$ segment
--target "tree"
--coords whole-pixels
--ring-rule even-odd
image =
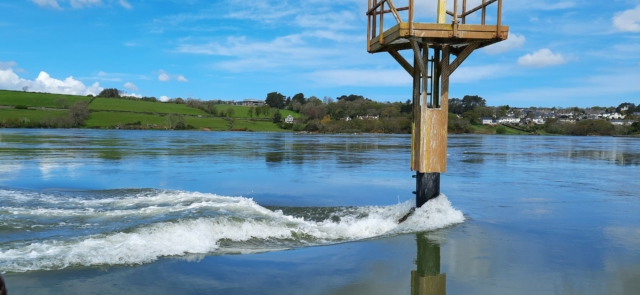
[[[305,97],[303,93],[298,93],[293,96],[291,100],[293,102],[297,102],[303,105],[306,103]]]
[[[273,123],[278,123],[282,121],[282,116],[279,110],[276,110],[274,114],[272,120],[273,118]]]
[[[616,112],[625,115],[632,115],[635,110],[636,107],[635,104],[627,102],[621,104],[616,108]]]
[[[399,111],[396,107],[392,106],[388,106],[381,111],[380,115],[383,117],[387,118],[396,117],[399,115]]]
[[[456,114],[460,114],[464,113],[464,110],[462,100],[458,98],[453,98],[449,100],[449,112],[452,113]]]
[[[271,107],[268,105],[264,105],[260,107],[262,109],[262,113],[264,117],[269,117],[271,114]]]
[[[24,86],[23,88],[22,86],[22,90],[25,92],[27,92],[29,88],[28,86]]]
[[[480,117],[479,113],[476,111],[468,111],[464,113],[463,112],[462,117],[466,119],[472,124],[477,125],[481,124]]]
[[[105,88],[107,89],[103,89],[98,95],[98,97],[111,98],[120,98],[120,93],[121,93],[118,89],[114,88]]]
[[[227,122],[227,124],[228,130],[232,130],[235,122],[235,118],[229,118],[225,119]]]
[[[262,113],[262,108],[260,107],[256,107],[255,109],[255,113],[256,117],[260,117]]]
[[[480,107],[484,107],[486,106],[486,102],[483,98],[476,95],[471,96],[469,95],[465,95],[462,100],[462,104],[463,112],[465,112],[473,110]]]
[[[226,113],[228,117],[232,117],[233,116],[235,112],[233,108],[229,107],[226,112]]]
[[[285,96],[277,92],[270,92],[272,93],[268,93],[265,101],[267,105],[273,108],[282,109],[284,106],[284,102]]]
[[[88,101],[81,100],[75,103],[69,110],[68,116],[73,126],[79,126],[84,125],[86,119],[90,118],[90,112],[88,106]]]
[[[214,101],[208,101],[204,104],[204,108],[203,110],[208,113],[215,116],[217,111]]]
[[[366,99],[362,96],[360,95],[356,95],[352,94],[348,96],[344,95],[341,96],[336,98],[339,102],[341,100],[350,101],[362,100]]]
[[[183,126],[184,126],[184,116],[180,114],[172,113],[167,116],[168,124],[170,129],[176,129],[176,127]]]
[[[508,105],[504,106],[500,106],[497,110],[496,113],[496,117],[498,118],[506,116],[508,109]]]
[[[64,109],[69,108],[70,104],[70,103],[67,99],[63,98],[59,98],[55,100],[54,99],[54,104],[59,108]]]
[[[251,107],[247,110],[249,111],[247,112],[249,117],[252,118],[253,118],[254,108],[255,107]]]

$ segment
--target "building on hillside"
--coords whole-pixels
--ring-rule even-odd
[[[284,122],[289,124],[293,124],[294,120],[293,116],[290,113],[284,120]]]
[[[542,117],[536,117],[532,119],[532,122],[538,125],[544,124],[545,123],[545,119]]]
[[[251,99],[244,99],[241,104],[244,106],[261,106],[265,104],[265,101],[261,100]]]
[[[632,125],[635,121],[629,120],[612,120],[609,122],[613,125],[624,126],[628,126]]]
[[[507,117],[503,117],[499,118],[497,122],[500,124],[516,124],[520,123],[521,120],[522,119],[510,116],[509,116]]]
[[[603,113],[601,116],[602,118],[614,120],[619,120],[624,118],[625,116],[621,114],[616,112],[617,113]]]
[[[493,118],[487,117],[481,117],[480,120],[482,125],[495,125],[497,124],[495,120]]]
[[[374,116],[366,115],[364,116],[358,116],[356,117],[360,120],[378,120],[379,118],[379,116],[378,115]]]

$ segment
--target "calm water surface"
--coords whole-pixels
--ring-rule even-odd
[[[394,221],[411,207],[415,183],[408,168],[410,136],[400,135],[310,135],[263,133],[170,132],[65,130],[5,130],[0,130],[0,270],[8,281],[10,294],[117,294],[444,294],[639,294],[640,282],[640,140],[631,138],[593,137],[451,136],[449,142],[448,172],[442,176],[442,196],[412,216],[406,224],[396,225]],[[427,291],[427,283],[436,287]]]

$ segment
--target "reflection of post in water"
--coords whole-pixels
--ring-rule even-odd
[[[427,238],[425,234],[416,234],[417,244],[417,258],[416,260],[417,270],[411,272],[411,295],[446,295],[446,275],[440,273],[440,245],[436,242]]]
[[[0,276],[0,295],[7,295],[7,292],[5,284],[3,279],[1,275]]]

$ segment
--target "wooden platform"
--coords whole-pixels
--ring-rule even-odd
[[[402,22],[385,31],[381,34],[368,41],[368,52],[372,53],[392,51],[398,51],[411,48],[409,40],[412,38],[420,38],[422,42],[436,44],[447,44],[451,45],[451,53],[456,55],[463,50],[465,46],[471,42],[480,42],[479,48],[508,39],[509,26],[484,25],[452,24],[414,23]]]

